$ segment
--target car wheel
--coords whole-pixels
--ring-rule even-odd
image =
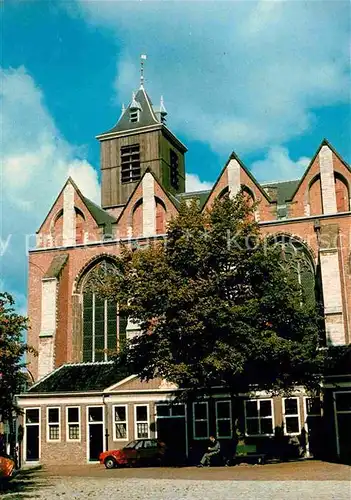
[[[107,470],[108,469],[112,469],[116,467],[117,465],[117,463],[114,458],[110,456],[105,459],[104,464]]]

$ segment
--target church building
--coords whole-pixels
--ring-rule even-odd
[[[37,232],[36,247],[29,252],[29,275],[28,314],[30,321],[28,343],[38,350],[38,356],[29,358],[29,369],[36,381],[26,393],[19,395],[18,404],[24,409],[22,455],[24,463],[84,463],[96,461],[101,450],[120,448],[132,439],[161,437],[193,460],[204,450],[209,434],[216,434],[220,441],[229,446],[233,439],[232,399],[222,390],[209,399],[188,404],[168,405],[178,388],[164,380],[140,381],[136,375],[117,372],[108,354],[109,349],[120,349],[126,340],[138,334],[138,327],[119,312],[118,304],[100,298],[88,287],[93,271],[100,265],[113,268],[123,243],[137,249],[165,237],[167,224],[177,213],[181,200],[195,199],[203,211],[209,209],[216,198],[228,195],[233,198],[242,187],[250,198],[258,202],[255,216],[263,233],[275,235],[288,252],[299,252],[302,258],[298,276],[313,301],[318,282],[324,305],[325,345],[343,346],[351,342],[351,169],[327,140],[322,141],[301,179],[259,184],[237,155],[231,153],[212,190],[197,192],[185,192],[185,157],[187,148],[168,127],[166,110],[162,97],[158,106],[154,106],[144,87],[143,78],[140,86],[114,127],[97,136],[101,149],[101,207],[86,198],[72,179],[68,179]],[[325,381],[323,388],[326,406],[297,387],[291,398],[279,398],[263,393],[242,396],[242,426],[245,437],[272,456],[276,454],[275,438],[277,428],[281,429],[280,446],[294,447],[305,456],[319,456],[323,417],[328,416],[330,424],[322,444],[329,443],[329,455],[339,458],[351,453],[351,366],[349,371],[335,374]]]

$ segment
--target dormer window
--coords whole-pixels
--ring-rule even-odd
[[[132,101],[129,107],[129,115],[130,121],[131,123],[135,123],[139,122],[139,121],[141,106],[140,104],[136,99],[135,93],[133,93],[132,96]]]
[[[139,121],[139,110],[137,109],[132,109],[134,110],[130,110],[130,121],[131,123],[135,123]]]

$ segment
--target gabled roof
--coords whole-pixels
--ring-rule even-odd
[[[49,216],[53,208],[57,202],[64,190],[68,183],[72,185],[91,215],[96,222],[98,226],[103,226],[115,223],[116,219],[92,201],[85,197],[71,177],[69,177],[62,188],[51,207],[48,213],[43,222],[37,231],[38,234]]]
[[[176,209],[180,208],[179,207],[179,203],[175,197],[166,191],[155,175],[150,168],[147,168],[133,190],[117,219],[117,224],[118,224],[128,207],[135,193],[141,184],[146,174],[149,173],[152,175],[155,181],[161,189],[165,195]]]
[[[99,392],[112,385],[122,380],[130,375],[125,369],[118,371],[115,363],[111,361],[110,362],[90,363],[65,364],[55,370],[29,388],[28,393],[65,393],[88,392]]]
[[[113,128],[99,135],[98,137],[102,136],[106,134],[128,130],[139,129],[139,128],[157,124],[161,123],[157,118],[154,112],[151,100],[143,87],[141,87],[133,98],[131,102],[122,114],[117,123]],[[135,108],[135,104],[138,104],[140,107],[139,116],[139,120],[136,122],[130,122],[130,113],[131,107]]]
[[[219,175],[215,183],[212,188],[208,193],[205,201],[202,206],[204,208],[209,198],[216,188],[224,172],[227,168],[231,160],[236,160],[248,176],[256,186],[264,197],[265,197],[268,202],[272,202],[272,201],[269,195],[263,188],[248,169],[239,158],[233,150],[225,165]]]
[[[291,196],[290,200],[292,200],[296,194],[304,180],[306,176],[314,162],[320,151],[323,146],[328,146],[335,155],[351,173],[351,169],[348,164],[334,148],[329,142],[328,140],[324,138],[318,148],[315,154],[311,160],[298,184],[295,189]]]
[[[233,159],[237,160],[240,166],[245,172],[251,180],[256,186],[264,197],[265,197],[268,202],[271,202],[270,196],[268,194],[263,188],[262,186],[256,179],[250,171],[236,154],[237,153],[233,152],[232,153],[229,160],[227,163],[228,166],[230,160]]]

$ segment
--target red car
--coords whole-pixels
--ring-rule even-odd
[[[164,443],[156,439],[140,439],[132,441],[122,448],[117,450],[111,450],[100,453],[99,458],[100,463],[105,465],[107,469],[123,466],[144,465],[160,465],[163,461],[165,453],[166,447]]]
[[[13,459],[10,456],[6,455],[1,455],[0,458],[0,480],[7,480],[11,478],[14,474],[15,470],[15,463]]]

